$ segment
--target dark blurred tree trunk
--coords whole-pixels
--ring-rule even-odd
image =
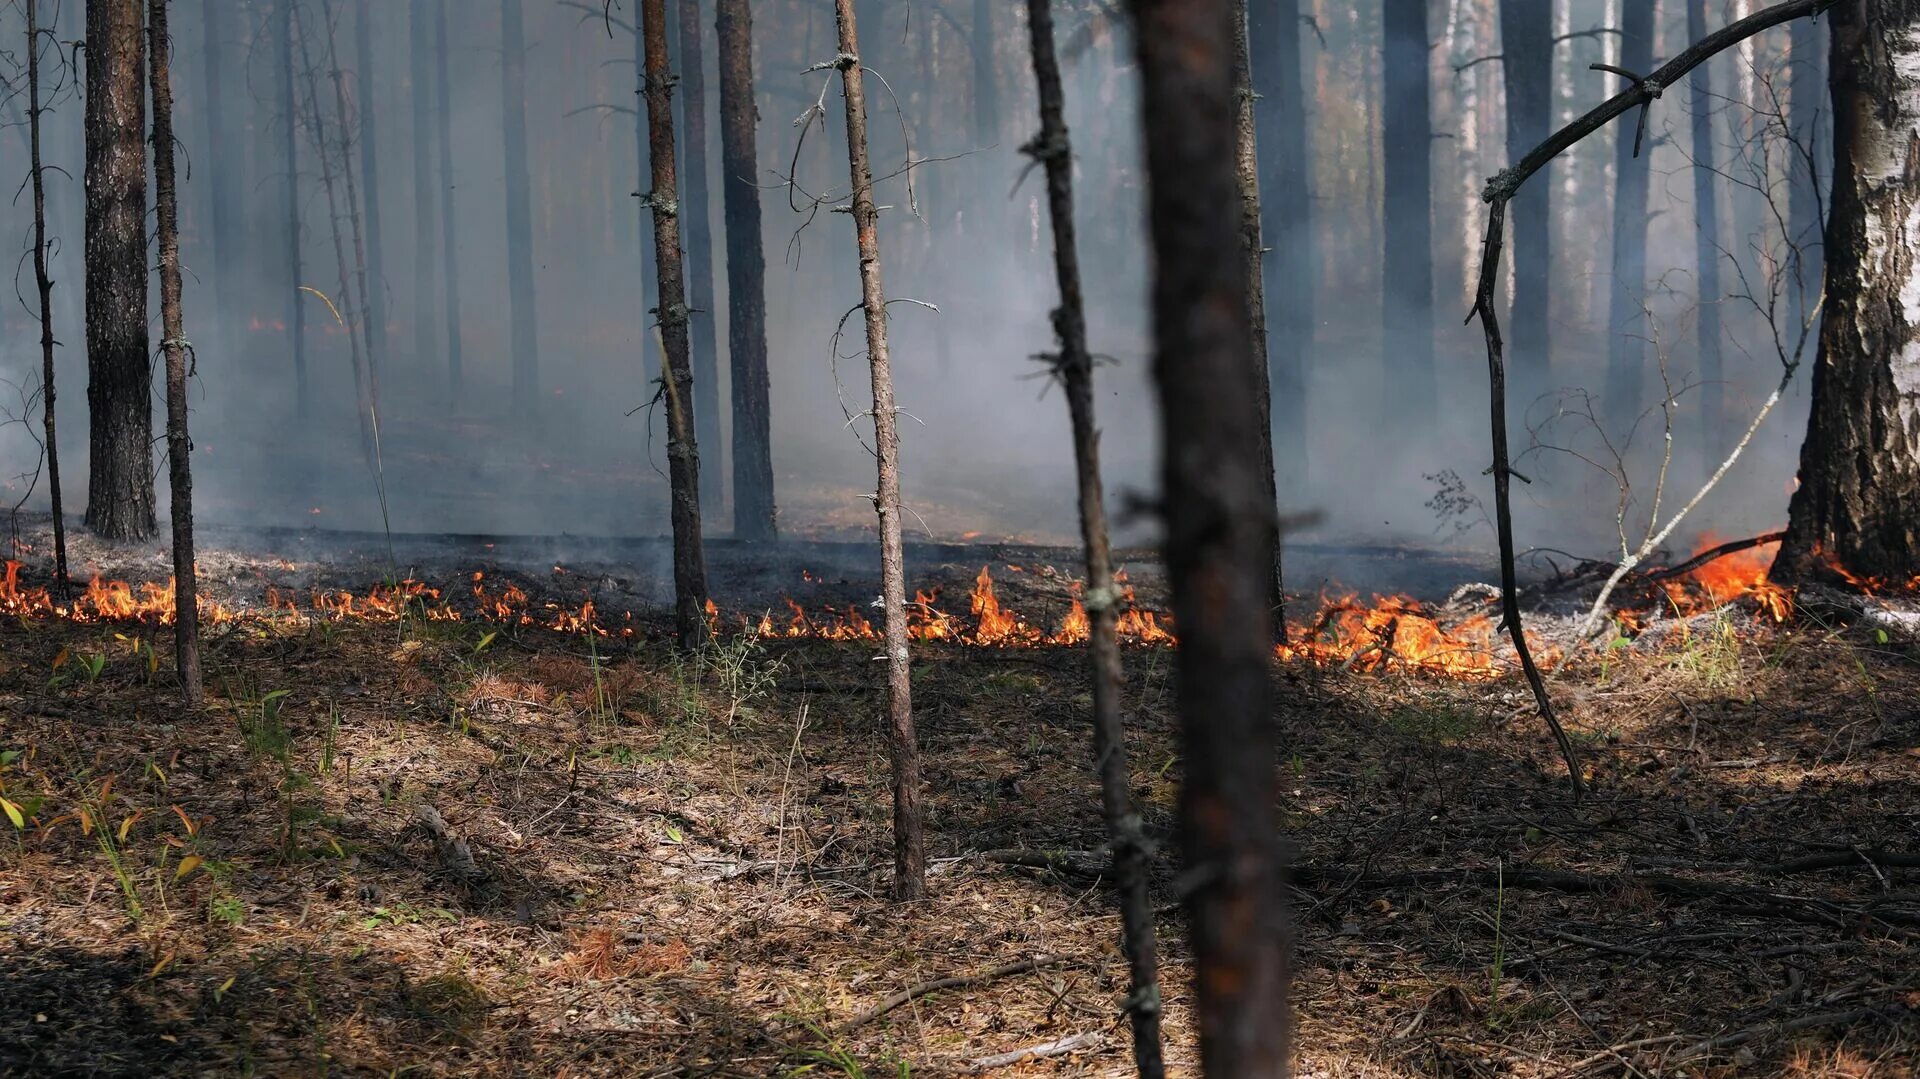
[[[436,253],[434,248],[435,194],[432,161],[433,135],[433,52],[431,38],[433,26],[428,0],[409,0],[409,46],[411,93],[411,147],[414,206],[414,279],[411,319],[414,329],[414,370],[424,370],[435,353]]]
[[[643,29],[636,23],[634,28],[636,83],[636,140],[639,175],[643,178],[649,175],[649,132],[645,100],[647,90],[646,75],[645,39]],[[652,311],[658,306],[659,296],[657,286],[658,270],[654,245],[643,242],[639,246],[641,253],[641,273],[640,290],[645,310]],[[641,236],[652,234],[652,212],[645,202],[640,202]],[[643,358],[652,356],[659,352],[652,333],[644,333],[642,351]],[[664,371],[665,358],[661,355],[658,361]]]
[[[277,108],[282,125],[281,209],[285,216],[285,253],[288,276],[285,291],[284,315],[295,379],[296,413],[304,419],[310,412],[306,356],[305,309],[298,290],[304,283],[302,218],[298,184],[299,166],[297,148],[298,113],[295,92],[293,50],[293,0],[281,0],[272,16],[271,32],[275,56]]]
[[[1157,941],[1149,886],[1148,845],[1134,804],[1122,716],[1121,657],[1117,634],[1118,604],[1100,464],[1092,374],[1075,229],[1071,152],[1049,0],[1027,0],[1041,120],[1040,132],[1024,150],[1045,168],[1060,304],[1051,314],[1061,351],[1052,362],[1066,394],[1071,419],[1087,577],[1084,603],[1090,623],[1089,652],[1092,686],[1094,756],[1112,853],[1114,882],[1121,896],[1122,942],[1129,964],[1132,986],[1127,998],[1137,1068],[1143,1079],[1157,1079],[1164,1074],[1160,1029],[1162,1002],[1157,967]]]
[[[533,265],[530,187],[526,123],[526,50],[521,0],[501,0],[503,66],[502,101],[505,154],[506,220],[508,248],[509,303],[511,328],[513,408],[523,415],[538,407],[539,379],[537,313]]]
[[[54,541],[55,595],[64,602],[68,594],[69,577],[56,414],[55,345],[51,298],[52,286],[47,259],[46,203],[41,138],[40,27],[38,17],[38,0],[25,0],[27,26],[30,166],[34,216],[34,268],[40,327],[43,427]]]
[[[1271,691],[1272,629],[1265,596],[1276,543],[1275,513],[1257,446],[1259,405],[1244,389],[1254,346],[1247,318],[1246,276],[1237,260],[1221,258],[1237,241],[1232,0],[1134,0],[1153,253],[1154,375],[1161,415],[1164,549],[1181,643],[1177,658],[1184,770],[1180,814],[1189,932],[1195,967],[1195,1019],[1204,1074],[1240,1077],[1283,1076],[1287,1069],[1288,1018],[1282,870],[1274,811],[1276,791]]]
[[[854,0],[835,0],[840,73],[843,81],[851,187],[851,215],[855,224],[871,384],[877,467],[876,507],[882,552],[882,601],[887,672],[886,711],[893,779],[894,823],[894,899],[908,901],[925,898],[925,856],[920,799],[919,756],[912,712],[898,454],[899,441],[888,337],[888,321],[877,233],[877,215],[867,141],[867,111]]]
[[[1432,132],[1428,60],[1430,44],[1427,21],[1427,0],[1384,0],[1383,21],[1384,99],[1382,125],[1384,156],[1384,273],[1382,334],[1387,382],[1385,421],[1421,427],[1434,424],[1436,384],[1433,342]]]
[[[1255,95],[1252,89],[1247,28],[1247,0],[1234,0],[1234,24],[1232,58],[1235,87],[1236,178],[1239,196],[1239,234],[1245,277],[1253,361],[1247,373],[1249,391],[1257,402],[1260,418],[1258,432],[1260,449],[1267,480],[1268,500],[1277,515],[1278,497],[1272,429],[1272,388],[1270,382],[1263,266],[1266,250],[1261,237],[1261,202],[1259,156],[1256,141]],[[1267,591],[1274,627],[1284,640],[1285,628],[1285,606],[1280,548],[1276,542]]]
[[[1513,376],[1521,405],[1547,388],[1551,367],[1551,181],[1521,192],[1511,205],[1515,278],[1510,333]],[[1552,11],[1548,0],[1500,0],[1501,43],[1507,100],[1507,147],[1509,163],[1515,162],[1548,137],[1552,124]]]
[[[1309,473],[1305,374],[1310,365],[1314,338],[1315,295],[1308,132],[1301,55],[1299,0],[1251,0],[1247,9],[1252,84],[1260,102],[1255,112],[1257,141],[1261,149],[1262,233],[1267,250],[1265,280],[1275,286],[1266,291],[1269,375],[1277,483],[1282,490],[1297,491]]]
[[[1698,308],[1696,325],[1701,399],[1701,443],[1700,466],[1709,477],[1724,458],[1727,447],[1724,426],[1724,373],[1721,346],[1721,320],[1720,247],[1713,125],[1715,102],[1710,64],[1702,64],[1690,75],[1691,139]],[[1688,38],[1697,42],[1707,35],[1706,0],[1687,0]]]
[[[716,0],[716,21],[729,307],[729,337],[732,409],[733,530],[735,538],[766,543],[777,539],[777,518],[770,432],[770,388],[766,326],[765,271],[757,158],[751,8],[749,0]]]
[[[383,222],[378,164],[377,119],[379,110],[375,103],[374,62],[372,43],[372,8],[369,0],[357,0],[355,19],[356,72],[355,105],[360,156],[366,270],[368,278],[364,297],[367,320],[365,339],[369,369],[377,378],[388,356],[386,335],[387,317]]]
[[[167,433],[175,610],[174,624],[177,664],[185,707],[198,708],[203,696],[197,630],[197,586],[195,566],[187,386],[189,349],[184,327],[182,274],[180,265],[168,24],[168,0],[150,0],[148,18],[155,182],[158,259],[166,379]]]
[[[994,59],[995,38],[994,15],[994,0],[973,0],[971,23],[971,49],[973,100],[973,128],[974,150],[983,149],[996,143],[999,128],[999,98]],[[990,155],[982,155],[990,161]]]
[[[717,517],[724,509],[725,443],[722,436],[721,403],[714,312],[714,267],[708,179],[708,132],[701,0],[678,0],[679,79],[682,123],[679,142],[685,167],[680,184],[686,281],[697,439],[710,464],[701,472],[701,503]]]
[[[208,170],[211,206],[210,218],[213,259],[206,278],[211,287],[214,311],[230,316],[227,305],[232,298],[231,274],[243,258],[235,238],[234,221],[241,205],[235,182],[239,174],[238,161],[231,158],[232,148],[227,122],[222,32],[239,22],[231,0],[202,0],[204,86],[206,95],[204,119],[207,131],[207,161],[201,165]]]
[[[463,390],[463,353],[457,233],[455,225],[455,178],[452,150],[452,105],[450,92],[447,0],[434,0],[435,40],[436,137],[440,194],[440,213],[448,379],[450,400],[457,402]]]
[[[85,304],[89,375],[89,501],[84,520],[94,532],[109,539],[147,539],[157,532],[151,456],[152,429],[151,378],[148,321],[145,44],[141,4],[136,0],[91,0],[86,7],[85,226]]]
[[[1920,112],[1910,79],[1920,63],[1920,3],[1913,0],[1861,0],[1831,8],[1834,156],[1831,211],[1826,236],[1827,293],[1812,389],[1812,410],[1800,460],[1799,485],[1790,502],[1788,531],[1773,572],[1786,579],[1827,578],[1839,567],[1855,575],[1905,585],[1920,568],[1920,373],[1920,318],[1912,298],[1920,292],[1920,242],[1911,225],[1920,210],[1920,151],[1915,148]]]
[[[1809,306],[1816,303],[1821,273],[1825,193],[1832,153],[1823,140],[1824,119],[1828,116],[1828,65],[1824,48],[1825,22],[1815,18],[1794,21],[1790,28],[1789,125],[1793,145],[1789,149],[1789,189],[1790,269],[1794,282],[1792,311],[1796,328],[1804,321]]]
[[[692,412],[693,383],[689,352],[688,314],[683,285],[676,182],[675,144],[671,100],[673,81],[667,51],[665,0],[641,0],[641,19],[645,58],[644,78],[652,187],[645,200],[652,211],[659,285],[658,320],[666,356],[661,383],[668,416],[677,637],[682,648],[697,647],[706,637],[705,604],[707,600],[699,496],[699,463],[695,422]]]
[[[359,414],[364,452],[370,471],[379,469],[376,422],[379,379],[379,367],[368,343],[371,335],[371,286],[365,227],[353,164],[354,110],[340,63],[336,38],[339,14],[334,0],[323,0],[322,9],[327,26],[327,56],[335,100],[339,174],[345,194],[345,208],[353,252],[351,283],[357,288],[357,295],[348,295],[348,310],[358,315],[348,319],[358,333],[356,350],[364,359],[364,366],[356,360],[356,371],[364,374],[357,382]]]
[[[1647,403],[1643,400],[1648,328],[1646,322],[1646,251],[1651,145],[1636,145],[1637,110],[1615,122],[1615,195],[1613,211],[1612,281],[1604,413],[1611,433],[1623,438]],[[1623,0],[1621,67],[1643,78],[1652,68],[1655,0]]]

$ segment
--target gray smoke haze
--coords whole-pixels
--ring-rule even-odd
[[[389,321],[380,413],[385,482],[394,530],[619,536],[666,533],[664,416],[652,409],[652,323],[640,276],[642,174],[635,133],[632,34],[575,5],[527,0],[527,89],[541,388],[537,401],[512,400],[498,5],[454,2],[449,47],[465,391],[449,398],[439,298],[415,293],[413,139],[408,4],[376,0],[372,60]],[[876,169],[897,173],[910,150],[920,165],[882,184],[882,240],[889,295],[926,302],[892,306],[910,528],[934,536],[1069,540],[1077,535],[1065,406],[1032,357],[1053,347],[1048,314],[1056,299],[1042,192],[1017,149],[1037,123],[1019,6],[998,4],[997,110],[979,139],[968,36],[927,4],[885,3],[864,52],[894,92],[872,103]],[[202,520],[224,524],[380,528],[381,510],[361,451],[345,337],[307,286],[333,296],[340,279],[309,131],[300,131],[298,171],[305,268],[296,280],[285,265],[282,138],[265,2],[179,3],[175,80],[184,157],[188,332],[197,347],[195,480]],[[1459,532],[1426,504],[1448,470],[1489,503],[1485,364],[1478,325],[1464,325],[1466,276],[1477,259],[1479,182],[1506,161],[1498,64],[1453,67],[1498,52],[1497,27],[1457,0],[1433,8],[1437,394],[1430,427],[1388,413],[1380,324],[1378,13],[1359,4],[1328,18],[1303,52],[1311,115],[1317,281],[1268,283],[1269,290],[1316,288],[1319,326],[1309,374],[1309,485],[1281,496],[1286,508],[1326,514],[1312,540],[1492,545],[1485,526]],[[787,123],[819,98],[833,44],[830,11],[799,1],[755,4],[775,461],[783,531],[800,536],[869,533],[872,466],[858,439],[869,393],[857,317],[835,352],[834,327],[859,298],[847,217],[790,213],[783,181],[799,133]],[[1093,347],[1113,360],[1099,372],[1103,450],[1112,500],[1155,488],[1158,450],[1149,372],[1148,278],[1131,56],[1124,30],[1085,4],[1062,17]],[[1600,390],[1604,357],[1610,136],[1590,140],[1537,182],[1555,184],[1554,384]],[[49,188],[67,506],[76,519],[86,500],[86,365],[81,311],[81,105],[69,81],[45,123]],[[1656,297],[1653,327],[1676,381],[1695,380],[1692,188],[1686,151],[1687,95],[1676,89],[1655,109],[1649,269],[1673,291]],[[1604,557],[1616,544],[1616,484],[1568,454],[1536,451],[1520,467],[1537,482],[1518,488],[1520,542]],[[1692,528],[1742,536],[1783,522],[1806,409],[1806,372]],[[1739,303],[1719,297],[1728,322],[1728,417],[1742,429],[1778,375],[1764,325]],[[839,95],[828,88],[826,125],[809,133],[794,170],[800,188],[829,197],[847,190]],[[1604,37],[1574,40],[1555,50],[1560,119],[1617,89],[1587,65],[1612,47]],[[1727,184],[1728,245],[1754,275],[1778,241],[1751,191]],[[1629,528],[1643,527],[1660,454],[1657,377],[1648,376],[1650,420],[1632,441]],[[38,384],[37,332],[24,304],[6,305],[0,377],[27,394]],[[226,91],[225,155],[215,160],[206,126],[205,11],[231,10],[216,32]],[[1705,472],[1691,394],[1680,399],[1669,505],[1689,495]],[[1756,76],[1783,64],[1784,35],[1714,64],[1728,96],[1757,98]],[[15,502],[38,455],[32,426],[0,426],[0,495]],[[297,414],[285,320],[290,296],[306,306],[312,410]],[[237,175],[239,251],[211,249],[211,175]],[[1611,25],[1619,0],[1556,0],[1562,28]],[[10,176],[27,172],[22,96],[5,116],[0,155]],[[13,252],[30,250],[31,201],[0,206],[0,236]],[[1715,128],[1728,148],[1746,138],[1752,110],[1720,100]],[[717,125],[709,123],[714,237],[723,242]],[[715,316],[726,392],[726,274],[715,267]],[[1564,420],[1554,428],[1581,455],[1605,453],[1594,434]],[[335,33],[341,66],[357,68],[349,3]],[[81,37],[83,6],[70,0],[57,13],[60,38]],[[0,40],[24,42],[23,16],[14,5],[0,13]],[[1677,51],[1684,21],[1666,13],[1658,56]],[[1552,402],[1517,403],[1515,441],[1527,446],[1521,416],[1546,417]],[[435,353],[416,355],[415,320],[434,323]],[[711,24],[705,34],[709,107],[718,99]],[[702,447],[703,468],[730,475],[719,447]],[[323,31],[318,0],[303,5],[311,31]],[[710,509],[709,530],[724,534],[728,516]],[[6,389],[0,403],[19,416],[24,403]]]

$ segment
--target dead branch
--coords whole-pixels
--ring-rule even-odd
[[[1023,1062],[1059,1056],[1099,1045],[1105,1038],[1100,1031],[1089,1031],[1070,1035],[1003,1053],[976,1059],[971,1062],[972,1068],[978,1073]]]
[[[1497,534],[1501,552],[1503,624],[1510,635],[1539,710],[1558,743],[1577,797],[1585,787],[1572,745],[1555,713],[1542,678],[1526,642],[1518,604],[1510,490],[1513,473],[1508,450],[1503,346],[1495,304],[1507,206],[1524,183],[1554,158],[1632,108],[1647,108],[1664,90],[1715,55],[1767,29],[1799,17],[1817,15],[1837,0],[1786,0],[1729,25],[1691,45],[1677,57],[1563,128],[1488,181],[1482,197],[1489,205],[1481,269],[1469,322],[1478,315],[1483,327],[1487,350]]]
[[[921,982],[885,998],[879,1005],[844,1022],[838,1029],[842,1033],[858,1028],[914,1000],[946,989],[965,988],[1061,964],[1068,958],[1057,955],[1042,955],[1025,960],[1003,965],[979,974],[944,977]]]
[[[1651,580],[1663,580],[1682,576],[1719,558],[1756,547],[1779,542],[1785,538],[1785,531],[1776,531],[1761,535],[1721,544],[1697,555],[1675,566],[1650,572],[1646,576]]]

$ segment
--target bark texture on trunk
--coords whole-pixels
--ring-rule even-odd
[[[1920,0],[1861,0],[1831,8],[1831,75],[1835,124],[1832,204],[1825,249],[1828,287],[1812,389],[1812,411],[1801,457],[1799,486],[1790,501],[1788,532],[1773,572],[1788,579],[1833,577],[1837,567],[1859,577],[1906,583],[1920,568]]]
[[[1184,763],[1180,828],[1185,868],[1201,1062],[1206,1075],[1277,1077],[1287,1073],[1288,1022],[1282,876],[1274,814],[1275,774],[1271,688],[1272,631],[1265,597],[1276,538],[1275,516],[1259,456],[1259,404],[1243,389],[1253,347],[1247,317],[1246,276],[1237,261],[1219,257],[1237,242],[1231,0],[1134,0],[1148,183],[1148,216],[1154,252],[1154,378],[1160,402],[1165,557],[1182,641],[1177,660]]]
[[[1724,414],[1724,369],[1721,346],[1721,316],[1720,249],[1713,119],[1715,104],[1711,66],[1703,64],[1690,75],[1691,143],[1695,225],[1696,277],[1698,298],[1697,339],[1701,402],[1701,465],[1709,477],[1723,458],[1727,447]],[[1706,0],[1687,0],[1688,38],[1697,42],[1707,35]]]
[[[1615,125],[1615,194],[1613,210],[1612,280],[1606,382],[1603,403],[1610,433],[1622,438],[1649,403],[1643,399],[1647,353],[1646,298],[1648,209],[1651,143],[1637,140],[1638,110],[1623,116]],[[1623,0],[1621,67],[1643,77],[1652,69],[1655,0]]]
[[[1311,362],[1314,338],[1315,287],[1308,129],[1300,35],[1299,0],[1249,0],[1248,23],[1252,84],[1259,101],[1255,116],[1261,168],[1262,230],[1267,252],[1265,267],[1268,361],[1276,480],[1280,490],[1294,492],[1305,482],[1309,463],[1305,378]]]
[[[297,133],[299,124],[294,77],[292,0],[283,0],[271,16],[271,34],[275,57],[277,108],[282,126],[281,210],[285,217],[285,254],[288,278],[285,284],[284,313],[295,380],[295,403],[298,416],[308,416],[309,404],[306,358],[305,308],[298,290],[304,283],[302,220],[298,183]]]
[[[172,546],[175,610],[174,629],[177,665],[185,706],[197,709],[203,698],[197,630],[197,610],[187,386],[189,349],[184,330],[182,273],[180,262],[167,0],[150,0],[148,19],[155,183],[158,259],[165,368]]]
[[[1512,202],[1514,284],[1510,325],[1512,370],[1521,402],[1547,387],[1551,366],[1551,182],[1521,192]],[[1507,98],[1507,147],[1509,164],[1516,162],[1549,136],[1552,124],[1552,11],[1546,0],[1500,0],[1501,46]]]
[[[680,130],[684,173],[680,182],[685,267],[694,386],[694,406],[697,436],[711,466],[701,472],[702,505],[717,516],[724,506],[725,444],[722,437],[721,404],[714,313],[714,267],[708,179],[707,97],[704,70],[702,0],[678,0],[679,81],[682,123]]]
[[[110,539],[147,539],[157,532],[152,464],[151,358],[148,329],[146,106],[144,30],[140,0],[92,0],[86,7],[85,214],[85,309],[89,375],[89,499],[84,521],[95,533]]]
[[[56,415],[55,340],[52,317],[52,284],[47,261],[46,206],[41,139],[41,105],[39,56],[41,47],[37,0],[25,0],[27,26],[30,164],[34,219],[34,269],[39,318],[42,361],[42,416],[54,542],[56,596],[63,601],[67,598],[69,577]]]
[[[919,758],[911,702],[909,638],[905,612],[905,582],[899,468],[899,442],[888,338],[888,322],[877,233],[877,214],[866,136],[866,105],[854,0],[835,0],[841,73],[843,81],[851,187],[851,214],[855,225],[871,384],[877,470],[876,506],[882,558],[882,600],[887,671],[886,712],[893,780],[895,866],[892,895],[903,902],[925,897],[925,855],[920,804]]]
[[[1430,425],[1435,419],[1432,228],[1432,133],[1428,54],[1427,0],[1385,0],[1383,15],[1383,67],[1385,84],[1382,138],[1384,149],[1384,277],[1382,327],[1389,422]]]
[[[502,69],[502,106],[505,153],[506,214],[514,408],[523,412],[535,408],[539,387],[537,308],[533,267],[530,181],[526,124],[526,50],[521,0],[501,0],[503,64]]]
[[[729,340],[732,410],[733,529],[735,538],[766,543],[777,539],[777,517],[770,431],[770,381],[766,324],[765,273],[756,137],[758,113],[755,103],[750,0],[716,0],[716,17],[729,317]]]
[[[372,8],[370,0],[358,0],[354,19],[356,60],[355,101],[360,157],[366,272],[369,280],[363,290],[366,314],[365,341],[369,370],[377,377],[388,355],[386,336],[387,316],[383,221],[378,163],[377,120],[379,111],[374,102],[372,39]]]
[[[463,389],[463,357],[457,231],[455,227],[455,179],[452,150],[452,107],[450,91],[448,27],[448,0],[435,0],[435,81],[437,116],[436,143],[440,193],[440,214],[448,379],[450,400],[457,402]]]
[[[1145,1079],[1159,1079],[1164,1073],[1160,1035],[1161,999],[1157,967],[1157,942],[1149,886],[1148,847],[1133,799],[1122,715],[1122,669],[1117,633],[1118,607],[1096,427],[1093,381],[1075,229],[1071,153],[1050,0],[1028,0],[1029,25],[1042,126],[1025,151],[1044,166],[1061,303],[1051,314],[1060,349],[1053,368],[1063,386],[1070,411],[1087,579],[1084,603],[1090,624],[1089,655],[1092,681],[1093,745],[1122,916],[1122,941],[1133,985],[1127,999],[1137,1071]]]
[[[423,370],[435,354],[436,337],[433,316],[435,312],[437,255],[434,248],[435,186],[432,170],[433,130],[433,62],[431,36],[433,29],[429,0],[410,0],[408,29],[411,118],[411,155],[414,216],[413,295],[411,317],[414,330],[413,367]]]
[[[667,49],[665,0],[642,0],[641,16],[645,58],[645,99],[649,137],[651,189],[645,200],[652,210],[659,286],[658,320],[666,355],[661,384],[668,415],[668,449],[674,555],[676,630],[681,648],[695,648],[707,635],[705,608],[707,597],[700,514],[698,445],[692,406],[693,391],[687,309],[682,278],[674,130],[672,119],[672,78]]]
[[[1246,378],[1259,410],[1258,436],[1268,490],[1268,501],[1277,517],[1278,497],[1272,429],[1272,390],[1269,365],[1264,276],[1265,249],[1261,229],[1262,220],[1259,159],[1256,137],[1255,94],[1252,89],[1247,24],[1247,0],[1235,0],[1232,58],[1235,93],[1235,165],[1239,199],[1239,230],[1245,274],[1252,359]],[[1277,542],[1266,592],[1276,632],[1285,639],[1285,601],[1280,549]]]

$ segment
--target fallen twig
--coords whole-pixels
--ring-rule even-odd
[[[1004,1053],[983,1057],[971,1061],[972,1068],[978,1073],[1027,1061],[1057,1056],[1096,1046],[1103,1041],[1103,1035],[1097,1031],[1088,1031],[1021,1048]]]
[[[1752,548],[1782,541],[1787,533],[1783,530],[1721,544],[1698,554],[1675,566],[1647,572],[1646,577],[1651,580],[1663,580],[1681,576],[1722,557]]]
[[[1067,957],[1056,955],[1041,955],[1029,959],[1003,965],[980,974],[949,976],[922,982],[887,997],[879,1005],[844,1022],[838,1029],[843,1033],[864,1025],[912,1001],[941,990],[968,987],[1007,977],[1030,972],[1065,962]]]

